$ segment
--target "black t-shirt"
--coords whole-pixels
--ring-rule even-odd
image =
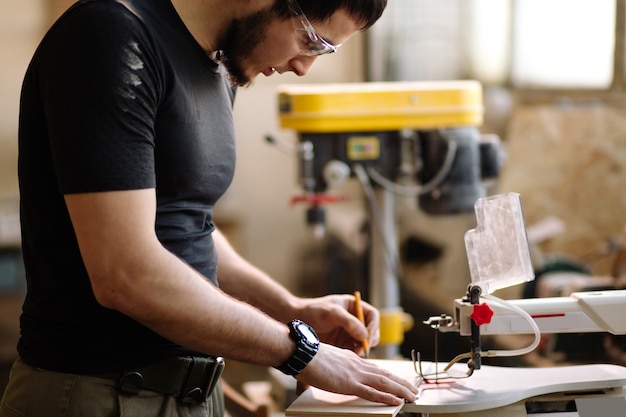
[[[19,135],[19,172],[23,250],[28,286],[21,322],[20,355],[32,365],[53,370],[78,373],[111,371],[144,364],[158,358],[187,352],[123,314],[101,307],[95,300],[63,199],[64,194],[156,188],[157,200],[156,232],[163,245],[217,285],[216,255],[211,234],[214,229],[212,215],[214,205],[230,184],[234,173],[235,151],[232,109],[234,94],[222,67],[214,63],[186,29],[169,0],[82,0],[69,9],[48,32],[35,54],[25,77],[21,97]]]

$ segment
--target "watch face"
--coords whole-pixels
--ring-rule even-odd
[[[308,342],[314,344],[319,342],[317,335],[313,332],[309,326],[303,323],[302,323],[298,325],[298,328],[302,334],[306,339]]]

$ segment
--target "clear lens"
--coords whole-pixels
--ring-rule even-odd
[[[335,52],[340,45],[332,45],[316,34],[315,30],[308,20],[295,0],[287,0],[288,2],[289,9],[292,15],[292,20],[294,27],[300,55],[311,56],[317,56]]]
[[[296,28],[295,31],[300,54],[308,56],[317,56],[335,52],[336,47],[328,43],[319,37],[316,33],[303,28]]]

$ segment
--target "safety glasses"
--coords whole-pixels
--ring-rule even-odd
[[[328,42],[317,34],[315,30],[303,12],[296,0],[286,0],[291,14],[292,22],[294,26],[299,53],[305,56],[318,56],[336,52],[341,45],[334,45]]]

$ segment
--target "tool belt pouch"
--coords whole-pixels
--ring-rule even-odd
[[[177,399],[182,404],[191,404],[206,401],[213,391],[218,382],[224,367],[224,360],[220,357],[211,357],[209,358],[195,358],[185,385],[183,386]]]
[[[118,392],[128,395],[137,395],[141,389],[149,390],[175,396],[178,402],[185,405],[200,403],[206,401],[213,391],[222,373],[224,366],[224,360],[220,357],[176,357],[165,359],[144,367],[125,371],[118,380],[117,387]]]

